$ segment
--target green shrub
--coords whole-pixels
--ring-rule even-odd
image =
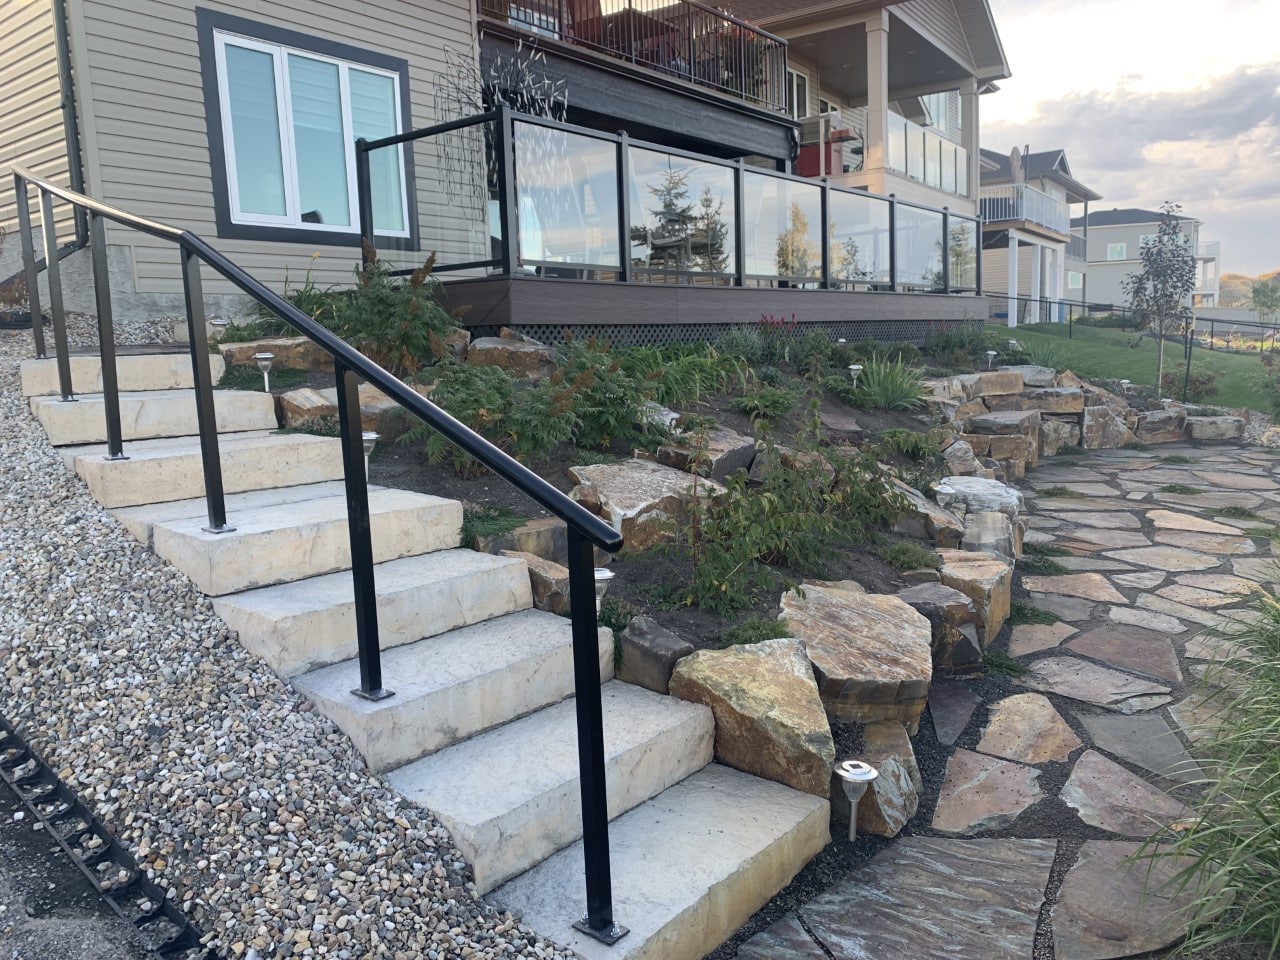
[[[811,380],[821,379],[834,365],[835,346],[826,333],[816,330],[810,330],[794,338],[790,346],[790,359],[798,371]]]
[[[1068,364],[1061,348],[1056,344],[1045,342],[1034,342],[1027,347],[1026,353],[1030,363],[1037,365],[1051,368],[1057,371],[1063,370]]]
[[[571,413],[578,420],[571,436],[578,446],[606,450],[615,445],[651,448],[669,437],[668,429],[647,416],[644,405],[654,391],[651,386],[624,369],[621,358],[609,348],[608,344],[593,337],[586,340],[571,340],[566,346],[566,360],[560,375],[572,398]]]
[[[735,407],[740,411],[750,416],[753,421],[762,421],[771,422],[783,417],[795,409],[797,402],[795,395],[786,389],[763,386],[745,394],[735,402]]]
[[[867,398],[867,405],[875,409],[888,411],[917,409],[922,406],[926,391],[917,372],[910,368],[901,360],[896,361],[872,359],[865,364],[858,383],[858,391]]]
[[[1027,556],[1037,557],[1049,557],[1072,556],[1071,552],[1065,548],[1052,544],[1024,543],[1023,553]]]
[[[993,650],[988,650],[983,653],[982,658],[983,667],[986,672],[995,675],[1009,677],[1018,677],[1027,673],[1028,668],[1017,660],[1001,652]]]
[[[1260,520],[1263,518],[1257,513],[1251,509],[1233,505],[1233,506],[1222,507],[1214,512],[1216,516],[1238,520]]]
[[[481,506],[466,504],[464,510],[461,531],[461,545],[470,549],[478,549],[478,541],[482,538],[490,538],[504,535],[524,525],[527,521],[504,506]]]
[[[734,327],[724,334],[718,342],[719,351],[723,354],[738,358],[750,365],[754,366],[762,362],[764,347],[759,329],[744,327]]]
[[[1198,463],[1199,459],[1180,455],[1167,455],[1156,458],[1159,462],[1172,465],[1188,465]]]
[[[474,366],[450,362],[435,368],[440,377],[430,396],[430,400],[468,427],[498,445],[505,435],[506,417],[511,408],[516,386],[512,376],[500,367],[485,365]],[[417,423],[396,441],[403,444],[422,443],[428,461],[432,463],[450,462],[456,472],[465,477],[479,476],[485,469],[468,454],[425,423]]]
[[[769,366],[761,366],[755,370],[755,376],[757,381],[763,385],[773,387],[779,387],[783,386],[785,379],[784,375],[777,367]]]
[[[1187,395],[1185,399],[1191,403],[1205,403],[1212,400],[1217,391],[1218,384],[1223,375],[1223,371],[1208,369],[1193,365],[1187,383]],[[1161,397],[1182,397],[1185,370],[1171,370],[1163,373],[1161,379]]]
[[[264,339],[300,336],[300,332],[285,321],[272,314],[266,313],[244,323],[228,324],[219,335],[218,343],[238,343]]]
[[[880,545],[873,548],[873,552],[888,565],[898,570],[939,569],[942,565],[942,559],[937,553],[913,541],[902,540],[888,545]]]
[[[664,347],[637,347],[619,352],[623,370],[641,384],[644,393],[659,404],[670,407],[681,407],[696,404],[706,395],[724,387],[728,374],[726,361],[710,347],[703,346],[691,350],[683,345]]]
[[[774,619],[751,617],[723,633],[721,639],[722,647],[751,644],[773,639],[793,636],[791,625],[784,619]]]

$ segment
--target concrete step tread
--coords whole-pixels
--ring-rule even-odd
[[[614,821],[609,831],[615,920],[631,932],[610,948],[571,929],[585,911],[582,846],[580,840],[495,891],[489,899],[502,909],[522,911],[522,922],[544,936],[568,947],[584,960],[698,960],[717,947],[790,880],[829,842],[829,804],[826,800],[713,763]]]
[[[473,867],[478,888],[482,894],[581,836],[581,816],[575,699],[569,699],[405,765],[389,774],[387,779],[402,795],[438,815]],[[697,771],[712,760],[714,723],[710,709],[613,680],[601,688],[610,816],[617,816]]]
[[[238,447],[267,447],[325,440],[336,443],[336,439],[301,433],[287,433],[269,429],[219,434],[220,449]],[[126,453],[131,460],[155,459],[192,454],[199,455],[201,443],[197,434],[141,440],[131,444]],[[81,457],[104,456],[108,453],[105,442],[64,447],[58,451],[68,464]]]
[[[150,390],[190,388],[193,382],[192,366],[188,348],[183,345],[179,351],[165,349],[134,353],[125,345],[117,345],[117,378],[120,390]],[[20,365],[23,396],[57,394],[59,390],[56,360],[52,358],[23,360]],[[73,389],[78,392],[96,393],[101,391],[101,362],[95,351],[94,355],[74,354],[69,357]],[[225,372],[225,363],[221,355],[209,355],[212,380],[216,383]]]
[[[528,609],[382,651],[383,684],[396,694],[390,698],[372,701],[353,696],[350,691],[358,685],[358,663],[353,659],[293,677],[293,683],[350,737],[375,771],[391,769],[562,700],[573,693],[571,621],[550,613]],[[600,630],[599,649],[602,680],[613,677],[612,633]]]

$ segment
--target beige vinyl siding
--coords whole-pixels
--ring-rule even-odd
[[[52,0],[0,0],[0,175],[0,228],[10,234],[16,230],[16,208],[9,168],[19,164],[63,187],[71,185],[62,110]],[[69,211],[61,203],[54,208],[60,242],[66,242],[74,238],[74,223]]]
[[[1008,248],[993,248],[982,250],[982,279],[984,292],[1008,294],[1009,290],[1008,259]],[[1031,267],[1032,247],[1020,247],[1018,253],[1018,295],[1029,296],[1031,287]]]
[[[974,64],[963,25],[953,0],[907,0],[891,6],[891,11],[923,36],[927,38],[964,66],[972,68]]]
[[[83,95],[95,132],[87,170],[90,189],[110,203],[196,232],[273,288],[280,289],[286,279],[299,284],[310,267],[316,284],[349,283],[359,255],[358,248],[217,237],[211,166],[194,4],[175,0],[82,0],[72,34],[85,64]],[[200,6],[258,23],[407,60],[409,67],[408,97],[413,128],[434,123],[434,75],[443,70],[446,46],[467,56],[473,45],[473,15],[470,0],[370,0],[348,4],[316,2],[213,1]],[[476,227],[439,213],[441,188],[433,179],[434,161],[428,150],[415,150],[423,252],[389,257],[418,260],[436,247],[460,247],[477,232]],[[132,246],[137,291],[144,293],[177,293],[182,290],[174,248],[116,228],[108,235],[111,243]],[[230,286],[206,270],[204,287],[209,294],[234,292]],[[434,213],[434,222],[448,225],[429,236],[427,223]]]

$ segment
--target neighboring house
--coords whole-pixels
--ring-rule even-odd
[[[1088,282],[1083,239],[1071,236],[1071,207],[1080,203],[1087,215],[1089,203],[1102,198],[1073,177],[1064,151],[1022,152],[1015,147],[1008,155],[982,149],[981,200],[983,223],[983,290],[990,295],[1005,294],[1009,299],[1002,305],[994,298],[995,308],[1013,321],[1043,322],[1063,320],[1064,302],[1086,301]]]
[[[270,285],[348,283],[359,254],[354,139],[407,133],[506,103],[527,112],[556,99],[558,127],[518,118],[506,131],[473,125],[372,154],[373,224],[383,260],[408,269],[435,251],[453,303],[473,306],[466,322],[476,326],[510,324],[551,336],[566,323],[637,328],[657,322],[724,324],[784,311],[829,324],[881,323],[869,333],[883,340],[912,338],[933,321],[984,315],[976,303],[979,235],[976,213],[978,94],[1009,73],[987,0],[738,4],[757,24],[688,0],[613,3],[608,0],[452,0],[436,3],[369,0],[353,18],[332,7],[308,13],[242,0],[0,0],[0,19],[25,25],[0,41],[0,50],[44,71],[37,87],[12,86],[0,106],[0,163],[30,165],[111,204],[199,233]],[[172,248],[111,228],[108,237],[118,306],[177,311],[182,287]],[[69,294],[87,304],[86,258],[75,253],[66,264]],[[233,288],[210,276],[204,287],[214,310],[234,312]],[[0,225],[13,228],[13,202],[6,183],[0,191]],[[0,280],[17,271],[15,243],[0,257]],[[785,176],[794,166],[831,184]],[[69,221],[59,239],[78,239]]]
[[[1157,211],[1129,208],[1095,211],[1071,220],[1072,233],[1086,242],[1089,284],[1089,301],[1095,303],[1123,305],[1128,302],[1122,286],[1125,277],[1141,270],[1140,249],[1145,240],[1157,234],[1161,214]],[[1196,259],[1196,286],[1192,300],[1193,307],[1216,307],[1218,303],[1221,249],[1218,241],[1200,242],[1201,221],[1189,216],[1179,216],[1180,229],[1188,238]]]

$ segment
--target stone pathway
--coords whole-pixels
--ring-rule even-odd
[[[1161,446],[1149,452],[1099,450],[1068,464],[1045,461],[1027,482],[1028,543],[1054,547],[1049,558],[1062,569],[1015,575],[1026,603],[1057,616],[1057,623],[1015,625],[993,644],[1026,667],[1011,692],[987,700],[963,681],[935,681],[928,700],[932,730],[949,755],[935,803],[923,803],[901,837],[857,870],[743,944],[737,956],[751,960],[905,960],[935,956],[1091,960],[1161,954],[1182,938],[1193,892],[1159,888],[1180,866],[1172,860],[1135,860],[1143,840],[1189,815],[1202,772],[1194,757],[1214,712],[1197,683],[1211,661],[1232,654],[1231,642],[1212,632],[1248,618],[1248,598],[1257,585],[1280,581],[1270,537],[1249,535],[1280,522],[1280,459],[1259,448]],[[1245,507],[1255,516],[1238,519],[1219,514],[1225,506]]]

